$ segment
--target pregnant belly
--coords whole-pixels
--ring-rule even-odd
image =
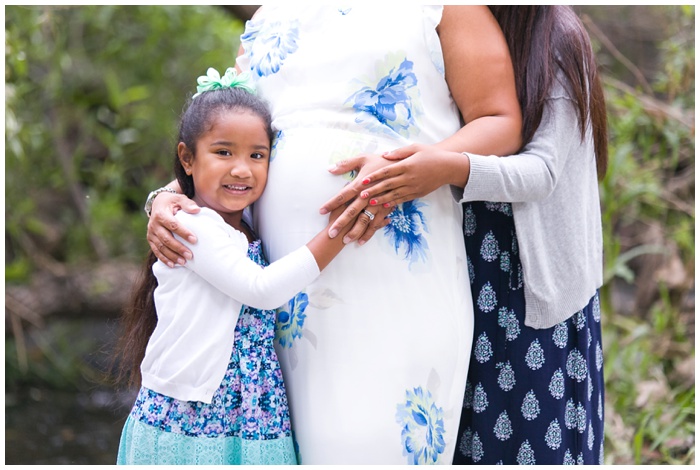
[[[274,261],[306,243],[328,224],[328,216],[319,214],[320,207],[350,181],[350,175],[333,175],[327,171],[334,163],[363,153],[376,154],[395,148],[406,143],[343,130],[317,128],[313,129],[300,129],[284,132],[277,142],[270,165],[267,186],[263,195],[255,205],[254,216],[257,230],[266,246],[270,261]]]

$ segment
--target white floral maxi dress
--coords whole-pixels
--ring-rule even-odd
[[[391,215],[391,223],[363,246],[349,245],[311,285],[278,311],[275,344],[282,367],[301,464],[398,464],[451,463],[456,441],[473,332],[473,311],[461,225],[461,211],[446,185],[424,198],[401,204]],[[274,144],[267,187],[254,209],[255,222],[272,262],[307,242],[327,225],[328,217],[319,215],[320,206],[334,195],[355,175],[333,176],[327,170],[334,162],[364,153],[376,154],[414,142],[436,143],[460,129],[459,115],[446,83],[439,39],[435,30],[442,13],[441,7],[375,5],[346,7],[297,5],[265,7],[247,24],[241,40],[245,52],[237,64],[256,78],[259,95],[270,104],[277,137]]]

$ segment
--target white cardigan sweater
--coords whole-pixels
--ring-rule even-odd
[[[152,268],[158,282],[154,297],[158,318],[157,326],[150,339],[141,365],[142,385],[157,392],[180,400],[210,403],[226,372],[232,349],[236,324],[243,305],[261,309],[274,309],[284,304],[318,276],[319,269],[313,256],[305,245],[263,269],[247,257],[248,243],[246,236],[229,225],[213,210],[203,207],[200,212],[194,215],[179,211],[176,215],[177,220],[198,236],[196,245],[179,238],[193,252],[193,258],[183,267],[170,268],[158,260]]]

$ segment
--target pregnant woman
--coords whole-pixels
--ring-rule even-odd
[[[255,77],[258,93],[270,106],[277,135],[271,157],[268,188],[253,208],[253,221],[272,263],[300,246],[325,227],[328,219],[318,209],[352,180],[390,163],[378,155],[412,143],[434,144],[446,150],[498,154],[514,153],[520,146],[520,114],[508,49],[498,25],[485,6],[374,5],[264,6],[246,26],[237,67]],[[451,463],[456,443],[473,333],[473,315],[459,205],[453,199],[448,185],[443,185],[425,197],[400,204],[390,214],[390,222],[361,247],[348,246],[311,285],[278,311],[276,346],[289,396],[292,424],[298,444],[300,464],[396,464]],[[182,203],[172,193],[156,197],[148,236],[161,259],[173,259],[185,252],[164,235],[174,208]],[[335,176],[327,169],[360,153],[368,156],[361,172]],[[468,158],[459,156],[444,165],[453,185],[464,188],[468,172],[462,166]],[[389,209],[368,202],[360,218],[379,226]]]

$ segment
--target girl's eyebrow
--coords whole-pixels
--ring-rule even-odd
[[[208,145],[233,145],[233,142],[231,142],[227,140],[218,140],[214,142]]]
[[[215,141],[210,143],[210,146],[231,146],[235,145],[235,143],[228,141],[221,140],[219,141]],[[269,149],[269,146],[262,144],[258,145],[253,145],[253,148],[260,149]]]

